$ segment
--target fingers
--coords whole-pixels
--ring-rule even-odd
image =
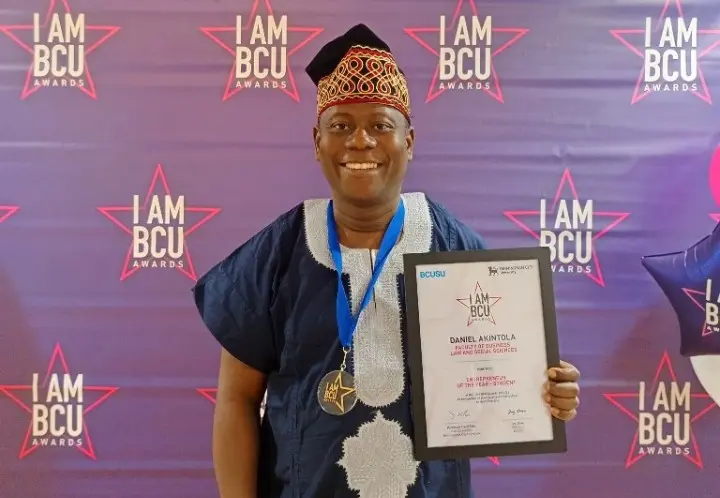
[[[576,367],[569,363],[561,360],[560,363],[561,367],[553,367],[548,370],[548,377],[552,380],[559,382],[577,382],[580,378],[580,372]]]
[[[563,382],[557,383],[553,382],[549,382],[546,386],[546,392],[547,392],[554,397],[563,398],[575,398],[579,396],[579,385],[574,382]]]
[[[564,421],[569,421],[573,419],[577,416],[577,409],[579,406],[579,386],[573,382],[566,382],[556,383],[551,381],[546,384],[543,396],[546,403],[551,408],[551,413],[554,417]]]
[[[566,422],[570,421],[577,416],[577,412],[575,409],[571,410],[561,410],[555,407],[551,408],[551,413],[554,417]]]
[[[577,409],[579,405],[579,398],[563,398],[553,397],[549,395],[545,397],[545,401],[551,408],[555,408],[564,411],[569,411]]]
[[[580,378],[580,372],[576,367],[568,362],[560,360],[560,367],[553,367],[548,370],[548,377],[550,380],[546,383],[544,397],[545,402],[550,406],[552,416],[563,421],[569,421],[573,419],[577,416],[577,409],[579,405],[579,386],[577,382]]]

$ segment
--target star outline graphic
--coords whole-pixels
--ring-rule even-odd
[[[308,44],[323,32],[325,28],[310,27],[288,26],[287,33],[304,33],[305,37],[291,48],[289,42],[286,57],[286,77],[289,88],[276,88],[297,103],[301,101],[295,80],[293,70],[290,62],[293,55]],[[235,32],[236,26],[204,26],[199,30],[231,55],[233,59],[222,99],[224,103],[242,90],[251,90],[254,88],[245,88],[241,86],[234,87],[236,67],[236,47],[223,41],[216,33]],[[274,16],[271,0],[254,0],[251,10],[243,29],[245,30],[253,24],[261,3],[264,4],[268,16]],[[254,82],[256,78],[250,77],[246,81]]]
[[[73,447],[92,460],[97,461],[97,455],[87,425],[86,415],[98,407],[119,390],[119,387],[101,386],[89,386],[83,385],[83,392],[97,392],[102,393],[98,399],[83,408],[83,426],[82,431],[83,445]],[[24,459],[39,449],[45,447],[41,445],[34,446],[31,444],[33,423],[32,422],[32,408],[13,392],[21,392],[32,391],[32,385],[5,384],[0,386],[0,394],[3,394],[31,416],[18,458],[20,460]],[[41,386],[45,387],[50,376],[54,373],[59,373],[54,371],[55,363],[59,361],[62,368],[62,373],[72,375],[64,353],[59,343],[55,343]]]
[[[482,90],[500,103],[505,103],[499,76],[495,66],[495,57],[514,44],[530,32],[528,28],[492,27],[492,33],[509,33],[514,35],[509,39],[491,51],[491,74],[489,79],[493,82],[489,88],[483,88]],[[426,104],[432,102],[449,88],[438,88],[438,82],[440,66],[440,54],[438,50],[424,40],[419,34],[430,33],[440,33],[440,27],[411,27],[403,29],[407,35],[438,59],[425,99]],[[455,28],[460,17],[464,3],[468,3],[473,16],[478,17],[478,11],[475,0],[457,0],[450,24],[446,27],[446,31],[452,32]]]
[[[87,85],[74,87],[82,92],[92,99],[97,101],[97,94],[95,84],[91,72],[87,57],[109,39],[119,32],[121,28],[117,26],[105,25],[84,25],[85,32],[105,32],[99,39],[89,45],[84,52],[84,76],[87,80]],[[24,100],[41,89],[54,87],[36,86],[32,84],[33,77],[34,49],[14,33],[17,31],[33,31],[33,24],[28,25],[0,25],[0,33],[4,33],[14,42],[31,55],[31,61],[26,76],[20,99]],[[47,27],[58,3],[64,8],[65,13],[72,13],[69,4],[69,0],[49,0],[49,4],[41,27]]]
[[[625,469],[628,469],[647,456],[658,456],[647,453],[635,454],[639,440],[639,415],[629,409],[618,400],[623,399],[639,399],[639,392],[603,393],[604,398],[635,422],[635,432],[625,462]],[[678,455],[688,460],[702,470],[704,465],[698,443],[692,425],[717,406],[707,393],[697,393],[693,394],[691,385],[691,397],[693,407],[697,399],[708,400],[710,404],[691,417],[689,430],[691,439],[690,445],[695,454],[688,454]],[[662,371],[666,369],[671,381],[679,384],[668,351],[664,352],[653,376],[652,387],[647,391],[651,397],[655,395]]]
[[[492,314],[492,308],[503,298],[495,296],[487,296],[492,301],[489,306],[490,306],[490,314],[488,321],[494,325],[496,324],[494,317]],[[470,296],[465,298],[456,298],[456,301],[464,306],[468,309],[470,309],[471,300]],[[483,294],[482,288],[479,282],[477,280],[473,292],[471,293],[475,295],[479,294]],[[467,327],[476,322],[480,322],[482,320],[474,319],[470,313],[468,316]]]
[[[697,55],[698,59],[697,63],[698,81],[702,90],[701,94],[699,90],[692,90],[688,92],[694,95],[709,105],[713,105],[710,89],[705,79],[702,67],[702,58],[708,55],[716,48],[720,45],[720,38],[704,50],[699,50]],[[631,41],[626,38],[627,35],[645,35],[645,28],[640,29],[613,29],[609,30],[610,34],[624,46],[644,61],[645,57],[643,51],[637,48]],[[672,5],[676,8],[678,18],[684,18],[682,0],[665,0],[664,5],[655,23],[654,30],[657,30],[664,21]],[[644,73],[645,67],[643,62],[631,99],[631,105],[638,103],[656,91],[651,89],[646,92],[641,89],[644,84]],[[704,29],[697,28],[698,39],[700,35],[720,35],[720,30]]]
[[[601,230],[593,230],[592,245],[592,255],[591,259],[594,271],[582,273],[600,286],[605,288],[605,280],[595,242],[601,238],[625,220],[631,214],[626,212],[597,211],[593,204],[593,220],[595,217],[606,218],[615,218],[606,227]],[[569,167],[564,169],[559,181],[552,204],[545,215],[556,215],[555,210],[560,200],[572,200],[561,196],[566,185],[569,187],[573,200],[580,201],[577,189]],[[505,216],[519,227],[538,241],[540,241],[540,230],[534,230],[526,223],[519,218],[524,217],[537,217],[541,214],[540,210],[509,210],[502,212]]]
[[[196,388],[195,391],[214,405],[217,403],[217,398],[216,400],[217,392],[217,388]],[[260,411],[260,415],[262,419],[266,410],[266,394],[261,402]]]
[[[197,276],[187,240],[190,235],[221,212],[222,208],[206,207],[192,207],[184,206],[184,213],[204,213],[204,216],[193,224],[186,227],[183,236],[183,257],[187,264],[187,268],[176,266],[174,269],[193,281],[197,281]],[[103,206],[97,208],[99,212],[132,238],[123,264],[123,268],[121,272],[120,281],[124,281],[142,269],[146,269],[142,265],[132,268],[130,264],[132,260],[133,244],[132,239],[133,231],[120,219],[113,213],[132,213],[133,206]],[[156,167],[144,200],[139,209],[145,212],[153,195],[157,195],[156,188],[158,181],[161,183],[164,195],[172,196],[162,163],[158,163]]]
[[[706,312],[704,303],[705,297],[705,292],[699,291],[694,289],[686,288],[682,288],[682,290],[687,297],[691,299],[691,300],[701,311],[704,316]],[[706,320],[704,319],[701,331],[701,337],[706,337],[718,332],[719,331],[713,330],[709,327]],[[702,296],[703,302],[699,301],[697,296]]]
[[[211,403],[216,404],[216,400],[217,388],[196,388],[196,392],[197,392],[202,396],[210,401]]]
[[[20,210],[19,206],[4,205],[0,205],[0,223],[4,222]]]

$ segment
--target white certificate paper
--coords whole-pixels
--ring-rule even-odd
[[[552,441],[554,437],[552,416],[543,399],[544,385],[547,380],[546,336],[539,263],[537,259],[463,262],[448,264],[418,264],[415,268],[417,292],[417,308],[420,331],[427,448]]]

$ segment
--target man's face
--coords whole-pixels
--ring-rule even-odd
[[[412,156],[414,133],[403,114],[394,108],[379,104],[355,103],[333,106],[324,111],[313,131],[316,156],[335,195],[357,204],[372,205],[394,197],[400,192],[408,161]]]

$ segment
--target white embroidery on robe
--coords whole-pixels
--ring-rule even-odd
[[[354,334],[352,372],[355,378],[359,401],[371,407],[385,407],[396,401],[402,396],[406,383],[404,376],[404,359],[402,342],[400,308],[400,297],[398,293],[398,278],[403,272],[403,253],[429,252],[432,239],[432,225],[427,201],[423,193],[411,193],[402,195],[405,205],[406,213],[402,236],[392,251],[376,284],[374,296],[375,300],[361,314]],[[331,269],[335,268],[329,251],[326,221],[327,200],[305,201],[305,228],[307,244],[314,259],[319,263]],[[371,276],[372,264],[369,250],[343,248],[343,272],[349,275],[353,313],[357,312]]]
[[[372,421],[361,426],[357,435],[346,438],[343,444],[343,458],[337,463],[346,470],[349,489],[359,492],[359,498],[405,498],[409,487],[415,482],[419,463],[412,458],[412,441],[402,431],[401,427],[397,422],[385,419],[379,410]]]
[[[374,289],[374,299],[361,314],[354,336],[351,371],[355,377],[358,399],[367,406],[378,408],[390,405],[401,397],[406,385],[401,326],[401,311],[398,281],[403,272],[403,254],[428,252],[431,246],[433,229],[427,201],[423,193],[403,194],[406,212],[402,235],[392,251]],[[416,480],[418,462],[413,458],[411,441],[397,422],[387,420],[378,411],[375,420],[361,427],[357,436],[349,436],[344,443],[344,457],[339,463],[345,468],[349,487],[360,492],[360,498],[405,498],[408,489]],[[326,222],[328,199],[305,201],[304,214],[306,242],[312,256],[320,265],[335,270],[329,248]],[[344,273],[349,275],[353,313],[357,312],[372,273],[372,259],[369,250],[342,248]]]

